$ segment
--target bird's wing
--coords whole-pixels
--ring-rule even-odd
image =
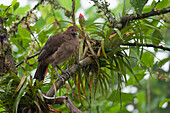
[[[44,46],[40,52],[39,56],[38,57],[38,61],[41,62],[39,61],[44,60],[54,53],[54,52],[58,50],[58,48],[63,44],[61,43],[65,42],[64,38],[66,35],[62,33],[58,33],[60,34],[57,34],[49,38]]]

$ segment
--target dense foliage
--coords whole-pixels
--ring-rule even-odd
[[[148,0],[116,0],[117,6],[113,9],[108,9],[109,3],[104,0],[91,0],[89,4],[95,4],[80,12],[85,16],[86,24],[84,29],[79,25],[78,16],[83,4],[81,4],[80,0],[75,0],[75,14],[76,24],[79,28],[80,47],[79,48],[79,59],[81,60],[87,57],[92,57],[93,62],[83,67],[80,67],[76,73],[63,85],[59,89],[56,93],[56,96],[67,96],[73,101],[74,105],[84,113],[88,112],[117,113],[121,111],[123,113],[135,112],[143,113],[147,112],[162,113],[168,113],[170,110],[170,58],[170,31],[170,13],[170,0],[157,1],[153,0],[151,4],[147,5]],[[3,19],[3,25],[7,30],[7,36],[12,48],[12,54],[16,65],[17,73],[16,74],[7,68],[7,72],[0,77],[0,111],[17,112],[22,112],[34,111],[42,109],[41,106],[47,106],[42,93],[46,93],[54,83],[57,78],[55,71],[50,65],[49,67],[48,73],[43,83],[37,81],[36,87],[33,84],[33,77],[38,63],[37,56],[29,57],[39,52],[49,37],[57,33],[63,32],[65,29],[73,24],[72,16],[73,12],[71,0],[53,0],[37,1],[37,6],[32,6],[35,8],[31,8],[29,4],[23,7],[20,7],[20,3],[15,0],[13,0],[10,6],[0,4],[0,15]],[[50,107],[55,111],[60,110],[66,113],[71,110],[64,105],[55,104]],[[72,58],[60,65],[60,67],[64,70],[71,67],[74,63],[74,55]],[[159,13],[163,8],[168,11],[163,13]],[[162,66],[167,63],[165,70]],[[142,15],[143,13],[148,14],[148,16]],[[2,29],[0,33],[1,35],[4,31]],[[102,22],[95,21],[97,20],[102,20]],[[29,1],[30,5],[33,1]]]

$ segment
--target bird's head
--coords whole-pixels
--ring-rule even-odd
[[[78,35],[78,30],[77,26],[71,26],[67,28],[66,32],[71,34],[74,35]]]

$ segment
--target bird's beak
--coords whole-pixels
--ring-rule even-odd
[[[79,35],[78,30],[77,32],[76,30],[75,35]]]

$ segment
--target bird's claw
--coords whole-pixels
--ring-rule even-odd
[[[64,84],[65,81],[67,77],[65,76],[58,76],[59,80],[60,78],[63,84]],[[62,71],[62,74],[60,75],[64,74],[68,76],[69,79],[71,75],[72,74],[68,71]]]
[[[65,81],[66,80],[64,76],[58,76],[59,80],[60,78],[62,82],[63,85]]]
[[[67,71],[63,71],[62,73],[66,74],[69,78],[71,75],[70,71],[69,70]]]

